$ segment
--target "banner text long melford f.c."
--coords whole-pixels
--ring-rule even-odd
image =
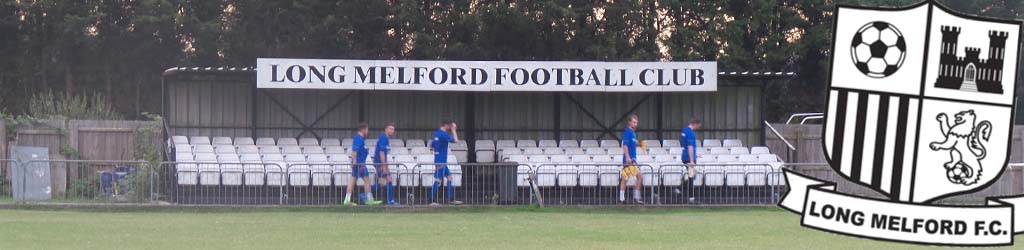
[[[715,62],[598,62],[576,61],[428,61],[406,60],[351,60],[317,59],[259,58],[257,62],[257,88],[340,89],[373,90],[473,91],[591,92],[708,92],[717,90],[717,66]]]

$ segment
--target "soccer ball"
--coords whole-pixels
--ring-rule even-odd
[[[862,73],[873,78],[885,78],[895,73],[903,64],[906,54],[906,44],[902,32],[894,26],[889,23],[880,21],[874,21],[866,24],[859,29],[852,39],[851,48],[851,57],[858,70]]]
[[[947,178],[951,183],[958,184],[967,184],[969,178],[973,177],[974,173],[973,169],[967,166],[961,162],[958,162],[951,167],[946,169]]]

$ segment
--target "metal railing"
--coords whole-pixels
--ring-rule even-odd
[[[535,182],[541,196],[545,197],[546,205],[611,205],[620,203],[619,196],[622,164],[602,163],[545,163],[536,165],[534,169]],[[655,188],[657,181],[650,178],[650,173],[654,173],[654,168],[646,163],[637,165],[641,172],[641,199],[644,203],[653,204],[658,203]],[[635,198],[633,192],[637,178],[633,177],[626,181],[624,202],[631,205]]]
[[[39,201],[69,203],[145,203],[150,201],[153,188],[150,177],[151,168],[143,161],[105,161],[83,160],[32,160],[24,162],[11,161],[12,197],[16,201]]]
[[[268,205],[339,206],[344,199],[353,164],[323,163],[270,163],[164,162],[154,168],[140,161],[28,161],[0,160],[0,181],[0,202],[33,203],[72,203],[101,204],[124,203],[181,205],[203,204],[230,205]],[[621,164],[578,163],[547,163],[534,165],[513,163],[479,164],[447,164],[453,178],[454,198],[446,192],[448,181],[442,181],[433,197],[431,191],[437,169],[434,163],[410,165],[404,164],[388,164],[389,173],[394,181],[393,200],[404,206],[424,206],[434,201],[446,205],[455,199],[469,205],[527,205],[532,204],[578,206],[618,204],[618,188]],[[710,163],[694,165],[695,175],[690,177],[687,165],[675,163],[655,163],[639,165],[643,178],[642,193],[644,203],[656,205],[750,205],[773,206],[788,188],[781,170],[787,168],[809,175],[845,183],[827,164],[779,163]],[[1003,178],[991,188],[995,195],[1024,190],[1024,163],[1009,164],[1007,171],[1021,177]],[[387,201],[386,189],[382,186],[371,190],[377,199]],[[371,181],[375,181],[376,173],[383,165],[367,164]],[[626,201],[632,201],[632,180],[626,187]],[[964,195],[966,199],[982,199],[991,192],[974,195]],[[354,197],[363,191],[361,180],[357,180]]]

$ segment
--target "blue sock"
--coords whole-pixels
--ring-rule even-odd
[[[435,202],[436,195],[440,182],[435,181],[432,186],[432,187],[430,195],[430,200],[431,202]]]
[[[375,181],[374,182],[371,186],[371,192],[375,194],[377,193],[378,188],[379,184]]]
[[[394,201],[393,194],[393,187],[394,189],[393,183],[389,181],[386,186],[387,190],[387,201],[390,202]]]
[[[360,193],[360,200],[363,204],[364,203],[367,201],[366,193]]]
[[[452,185],[452,181],[450,180],[448,181],[447,182],[447,195],[449,200],[455,200],[454,186]]]

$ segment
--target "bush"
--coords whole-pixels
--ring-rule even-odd
[[[53,94],[52,91],[48,91],[36,94],[30,99],[28,115],[38,118],[47,119],[80,119],[103,120],[111,120],[120,119],[121,115],[116,112],[112,104],[108,98],[101,94],[87,94],[81,95]]]
[[[68,189],[68,195],[69,199],[95,199],[99,197],[101,193],[100,180],[98,175],[88,175],[77,179],[73,181]]]

